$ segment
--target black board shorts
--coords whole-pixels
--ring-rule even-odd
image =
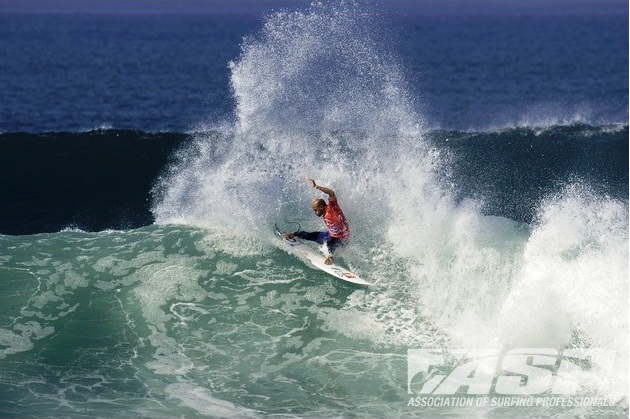
[[[331,256],[338,248],[345,246],[349,242],[346,240],[342,240],[338,238],[331,237],[327,231],[309,232],[299,231],[294,233],[294,236],[301,239],[316,242],[320,244],[325,244]]]

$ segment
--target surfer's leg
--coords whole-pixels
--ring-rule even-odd
[[[329,239],[326,243],[329,252],[331,256],[332,256],[335,251],[339,248],[345,246],[348,242],[337,238],[329,238]]]
[[[328,252],[329,256],[328,257],[325,261],[326,264],[332,264],[334,253],[338,248],[345,246],[348,242],[337,238],[332,238],[332,237],[327,240],[326,245]]]
[[[304,240],[312,241],[316,242],[320,244],[324,244],[327,240],[329,236],[328,237],[328,232],[309,232],[299,231],[294,233],[293,232],[293,236]]]

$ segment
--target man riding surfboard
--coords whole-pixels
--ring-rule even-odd
[[[347,244],[350,237],[350,229],[346,218],[338,204],[335,193],[332,189],[322,186],[317,185],[313,179],[307,178],[307,182],[311,187],[320,191],[328,195],[328,202],[321,198],[314,199],[311,204],[313,211],[318,217],[322,217],[328,231],[306,232],[300,231],[282,234],[285,239],[298,238],[316,242],[320,244],[325,244],[329,254],[324,263],[330,266],[333,262],[333,254],[336,249]]]

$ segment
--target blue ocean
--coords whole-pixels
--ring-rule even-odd
[[[628,14],[624,13],[394,13],[362,3],[334,1],[245,13],[0,13],[0,396],[0,417],[277,418],[620,418],[628,417],[628,187]],[[352,238],[335,259],[374,285],[349,284],[311,267],[284,250],[273,228],[316,230],[325,228],[309,207],[312,199],[325,196],[307,186],[307,176],[334,190],[351,226]]]

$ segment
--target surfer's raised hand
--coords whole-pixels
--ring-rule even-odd
[[[310,187],[314,188],[318,187],[317,186],[314,180],[310,178],[306,178],[306,180]]]
[[[306,178],[307,183],[313,188],[314,188],[326,194],[331,198],[335,198],[335,193],[332,189],[318,185],[316,184],[314,180],[310,178]]]

